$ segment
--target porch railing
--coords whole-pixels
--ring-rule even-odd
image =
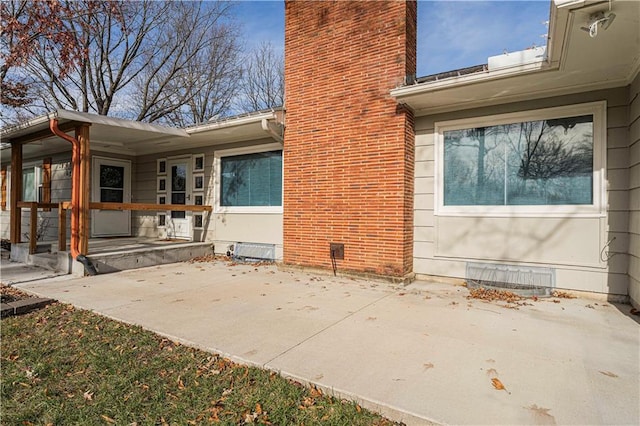
[[[30,213],[29,238],[29,253],[32,254],[36,253],[37,247],[37,232],[38,218],[37,214],[38,210],[43,210],[58,209],[58,251],[66,251],[66,224],[67,210],[71,209],[71,202],[67,201],[56,203],[42,203],[21,201],[17,203],[17,210],[14,214],[22,215],[22,208],[29,209]],[[90,210],[147,211],[179,211],[202,212],[212,212],[211,206],[196,205],[137,203],[120,203],[90,202]],[[20,235],[18,235],[18,244],[20,241]]]

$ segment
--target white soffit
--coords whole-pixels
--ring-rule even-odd
[[[91,150],[133,156],[180,150],[198,147],[270,138],[267,132],[262,129],[262,119],[275,119],[276,112],[259,113],[212,122],[184,129],[176,128],[93,114],[63,110],[56,111],[3,129],[0,135],[4,143],[11,139],[35,133],[49,128],[49,120],[56,117],[61,125],[68,122],[81,122],[91,124],[90,131]],[[58,152],[70,151],[71,147],[69,143],[54,135],[23,145],[23,155],[27,158]],[[70,130],[68,134],[72,135],[74,131]]]

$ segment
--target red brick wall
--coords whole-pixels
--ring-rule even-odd
[[[285,1],[285,26],[286,124],[284,154],[284,263],[293,265],[331,268],[329,242],[345,243],[345,259],[336,261],[338,269],[389,276],[404,276],[412,271],[413,224],[414,146],[413,115],[396,104],[389,94],[391,89],[401,84],[406,76],[416,74],[416,3],[400,1]]]

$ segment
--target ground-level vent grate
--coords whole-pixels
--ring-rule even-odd
[[[252,243],[239,242],[235,244],[234,253],[234,257],[244,260],[250,261],[251,260],[266,260],[275,261],[275,245],[271,244]]]
[[[524,296],[549,296],[555,286],[555,269],[542,267],[481,263],[467,263],[466,268],[466,274],[467,284],[470,288],[479,287],[509,291]]]

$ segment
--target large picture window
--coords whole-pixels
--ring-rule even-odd
[[[258,207],[267,208],[276,207],[281,208],[282,204],[282,150],[272,150],[274,151],[257,152],[238,155],[228,155],[219,157],[219,206],[223,208],[251,208]]]
[[[497,122],[477,125],[479,119],[467,126],[462,122],[440,128],[439,162],[440,206],[443,211],[498,211],[525,211],[529,208],[552,206],[565,206],[567,211],[596,206],[599,188],[596,179],[596,162],[601,162],[596,139],[602,117],[592,107],[590,113],[570,114],[561,114],[562,110],[551,111],[543,110],[530,113],[531,119],[519,120],[527,114],[513,114],[495,118]]]

